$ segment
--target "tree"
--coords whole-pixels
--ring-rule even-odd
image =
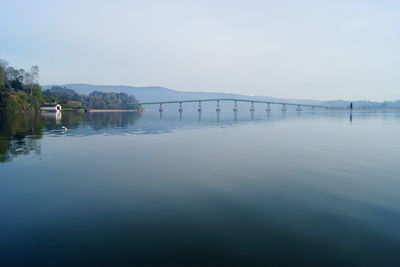
[[[33,65],[35,66],[32,66],[29,72],[24,72],[23,75],[23,83],[26,89],[27,87],[28,91],[30,91],[32,97],[33,93],[34,85],[37,84],[38,80],[39,72],[39,68],[37,65]]]
[[[6,60],[0,59],[0,89],[4,89],[5,88],[7,84],[6,73],[6,69],[8,65],[8,62]]]
[[[5,70],[1,64],[0,67],[0,89],[4,89],[5,87],[5,83],[6,85],[5,80],[6,80],[5,77]]]
[[[22,69],[19,70],[12,67],[7,67],[6,70],[6,80],[8,81],[10,88],[14,89],[15,90],[23,90],[24,84],[25,71]]]
[[[38,83],[39,69],[37,65],[32,66],[29,72],[27,72],[23,69],[17,69],[8,65],[7,61],[0,59],[0,89],[4,89],[0,91],[0,109],[12,110],[16,111],[33,109],[34,110],[38,110],[43,100],[42,92]]]
[[[51,103],[55,102],[62,103],[66,103],[69,101],[81,101],[81,96],[74,91],[74,90],[63,87],[58,86],[54,86],[50,88],[52,89],[48,89],[43,92],[46,101]]]
[[[35,65],[31,67],[30,74],[31,74],[33,83],[37,84],[38,82],[39,73],[39,69],[38,65]]]
[[[31,104],[33,109],[38,110],[43,102],[43,97],[42,90],[39,84],[35,83],[36,84],[33,84],[31,92]]]
[[[140,107],[129,104],[137,103],[136,99],[132,96],[130,96],[125,93],[116,93],[112,92],[110,93],[95,91],[84,97],[85,106],[88,108],[99,109],[137,109]]]

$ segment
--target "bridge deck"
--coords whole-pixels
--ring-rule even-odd
[[[214,101],[224,101],[241,102],[256,103],[273,104],[295,106],[308,107],[321,108],[334,109],[338,109],[337,107],[321,105],[305,104],[294,103],[282,102],[269,101],[255,100],[237,99],[225,98],[221,98],[217,99],[209,99],[187,100],[165,101],[147,102],[131,104],[129,105],[136,105],[134,106],[141,105],[150,105],[180,103],[209,102]]]

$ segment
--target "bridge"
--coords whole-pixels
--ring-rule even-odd
[[[250,109],[251,113],[255,111],[254,103],[259,103],[266,104],[266,111],[268,112],[271,110],[269,105],[282,105],[281,110],[286,112],[286,106],[297,106],[296,111],[302,111],[302,107],[310,108],[313,110],[317,108],[329,110],[338,109],[344,109],[338,107],[322,105],[304,104],[297,103],[281,102],[270,101],[256,100],[240,99],[226,98],[218,98],[214,99],[207,99],[187,100],[165,101],[147,102],[131,104],[130,105],[138,106],[153,105],[159,105],[159,111],[162,112],[164,104],[179,104],[179,112],[183,112],[183,103],[198,103],[198,111],[201,112],[202,108],[201,104],[204,102],[216,102],[216,110],[217,112],[221,111],[220,102],[224,101],[233,102],[233,111],[236,112],[238,111],[237,102],[246,102],[251,104]]]

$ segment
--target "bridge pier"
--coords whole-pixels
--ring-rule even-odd
[[[236,112],[238,111],[237,104],[237,100],[234,101],[234,106],[233,111]]]
[[[254,106],[254,102],[251,102],[251,105],[250,112],[254,112],[255,110]]]
[[[255,110],[254,103],[252,100],[251,105],[250,111],[251,113],[251,120],[254,120],[254,112]]]
[[[270,103],[267,103],[267,105],[266,112],[270,112]]]
[[[132,107],[137,107],[140,105],[159,105],[159,112],[163,112],[163,104],[179,104],[179,112],[183,112],[183,103],[198,103],[198,111],[201,112],[202,110],[202,102],[217,102],[216,107],[217,112],[221,111],[220,101],[233,101],[234,105],[233,109],[234,113],[238,112],[238,107],[237,103],[242,102],[251,103],[250,112],[255,112],[255,103],[262,103],[267,104],[266,111],[269,112],[271,111],[270,105],[273,104],[282,105],[281,111],[286,111],[286,105],[290,105],[297,106],[296,110],[301,112],[304,107],[310,107],[313,111],[318,108],[319,109],[323,109],[330,110],[336,107],[328,106],[312,104],[310,105],[302,103],[289,103],[269,101],[265,101],[244,99],[219,98],[215,99],[204,99],[188,100],[166,101],[149,102],[139,103],[133,103],[129,104],[134,106]]]
[[[217,106],[216,111],[219,112],[221,111],[220,106],[220,102],[221,101],[217,100]]]

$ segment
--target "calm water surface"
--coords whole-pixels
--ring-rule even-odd
[[[269,115],[260,111],[253,117],[243,109],[236,119],[228,112],[216,116],[215,112],[203,112],[200,119],[197,113],[185,110],[181,118],[176,110],[167,110],[160,119],[158,112],[76,114],[63,112],[61,119],[52,114],[34,116],[28,115],[0,115],[0,266],[30,265],[41,266],[118,266],[206,266],[285,266],[400,266],[400,113],[354,113],[351,122],[348,113],[275,111]]]

